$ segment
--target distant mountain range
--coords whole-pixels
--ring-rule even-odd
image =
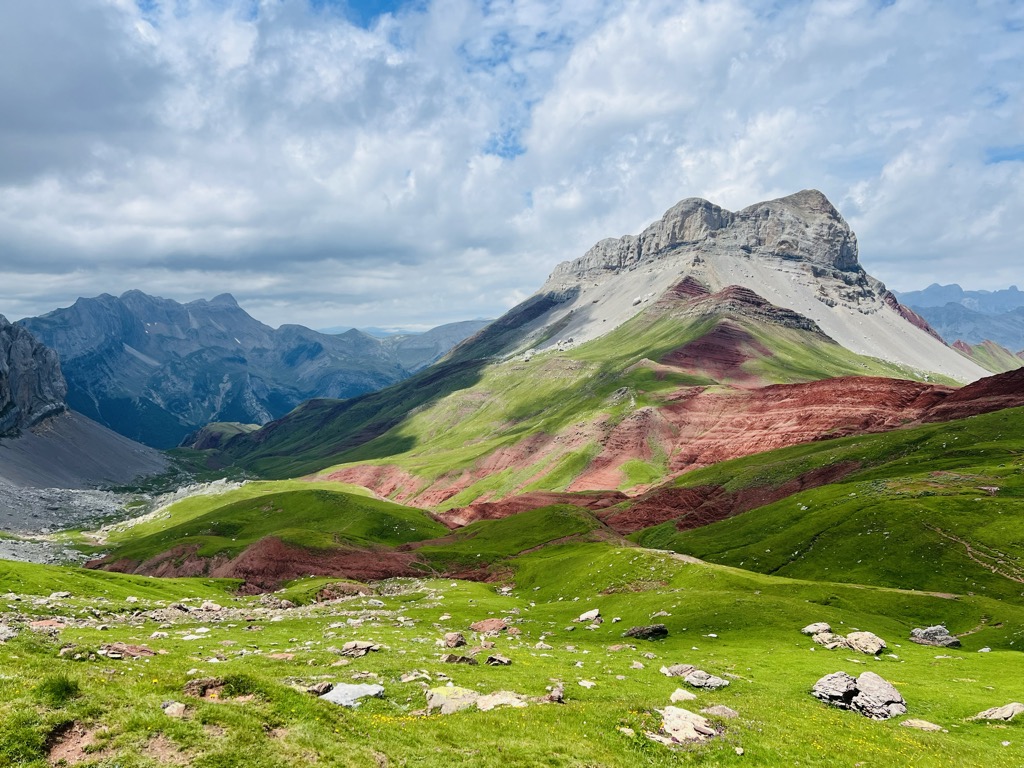
[[[16,323],[57,352],[67,385],[67,404],[76,411],[132,439],[157,448],[173,448],[186,436],[209,422],[234,422],[263,424],[287,413],[304,400],[321,397],[347,398],[373,391],[406,378],[445,354],[451,347],[487,324],[481,321],[450,324],[422,334],[378,339],[354,329],[339,335],[323,334],[298,325],[285,325],[276,330],[250,317],[229,294],[183,304],[131,290],[118,298],[107,294],[92,298],[80,298],[74,305]]]
[[[1016,286],[996,291],[967,291],[955,284],[945,286],[934,284],[923,290],[896,294],[899,300],[920,315],[952,346],[961,341],[966,346],[975,347],[986,342],[994,342],[1014,354],[1024,349],[1024,294]]]

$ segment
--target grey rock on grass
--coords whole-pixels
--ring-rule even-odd
[[[369,697],[383,698],[385,688],[378,684],[352,684],[338,683],[332,689],[318,698],[341,706],[353,708],[359,706],[362,699]]]
[[[924,628],[916,628],[911,631],[910,641],[920,644],[940,647],[957,648],[961,647],[961,641],[956,637],[950,634],[947,628],[941,624]]]

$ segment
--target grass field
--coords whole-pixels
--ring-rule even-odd
[[[444,580],[400,580],[384,583],[378,596],[280,611],[257,607],[253,598],[231,598],[217,585],[159,582],[113,575],[101,586],[63,574],[60,581],[74,596],[34,606],[42,613],[82,618],[52,637],[25,629],[0,652],[0,760],[9,765],[45,766],[56,735],[74,725],[92,738],[78,765],[130,768],[161,765],[282,767],[287,766],[615,766],[734,765],[1019,766],[1024,758],[1020,723],[998,726],[964,720],[980,710],[1019,699],[1024,657],[1009,648],[1022,641],[1023,609],[979,596],[953,600],[917,593],[776,578],[718,566],[685,564],[668,555],[592,542],[546,548],[514,560],[508,597],[497,593],[494,585]],[[644,739],[680,681],[658,673],[659,666],[686,662],[731,679],[731,686],[717,693],[697,691],[691,710],[722,703],[740,714],[736,720],[713,718],[723,735],[705,744],[671,750]],[[908,702],[908,715],[939,723],[948,733],[922,733],[825,707],[808,694],[815,679],[842,668],[854,674],[870,668],[895,684]],[[564,681],[566,703],[421,716],[426,685],[445,685],[442,676],[481,693],[502,690],[540,697],[554,680]],[[522,634],[495,638],[496,650],[513,659],[510,667],[445,665],[433,642],[446,631],[462,630],[473,644],[470,622],[502,615]],[[894,656],[871,657],[817,648],[797,630],[814,620],[830,621],[839,631],[867,628],[886,639]],[[385,685],[385,694],[352,711],[318,700],[302,690],[315,681],[351,682],[355,674]],[[147,614],[172,600],[196,595],[195,589],[225,605],[225,616],[182,617],[163,629],[167,638],[151,638],[165,616]],[[940,621],[957,633],[982,628],[964,638],[964,649],[946,653],[905,642],[911,627]],[[148,659],[79,661],[57,655],[64,646],[84,655],[117,640],[144,644],[161,653]],[[668,625],[669,638],[613,652],[624,628],[656,620]],[[385,647],[339,668],[333,648],[351,639],[369,639]],[[216,675],[227,684],[217,699],[199,699],[182,693],[187,679]],[[9,573],[0,578],[0,591],[49,586],[38,574],[18,578]],[[570,620],[595,606],[606,620],[594,631]],[[171,699],[188,705],[185,719],[167,717],[160,706]],[[412,670],[426,670],[432,682],[398,680]],[[112,603],[95,605],[94,597],[109,589]],[[301,581],[289,590],[291,597],[310,592]],[[543,638],[550,651],[532,647]],[[141,599],[126,605],[126,592]]]

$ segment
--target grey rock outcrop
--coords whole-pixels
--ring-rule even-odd
[[[919,644],[939,647],[956,648],[961,647],[961,641],[956,637],[950,634],[947,628],[942,625],[937,625],[924,628],[916,628],[911,631],[910,640]]]
[[[691,672],[684,677],[684,680],[687,684],[700,689],[713,690],[729,686],[729,681],[698,669]]]
[[[852,632],[846,636],[845,641],[851,649],[870,655],[876,655],[885,650],[887,646],[884,640],[870,632],[865,632]]]
[[[821,678],[815,684],[811,692],[814,697],[832,706],[856,711],[868,718],[882,720],[907,713],[906,702],[893,686],[878,675],[872,672],[864,672],[856,679],[844,672],[837,672]]]
[[[681,744],[704,741],[716,735],[716,731],[710,722],[703,716],[682,708],[672,706],[668,706],[661,710],[657,710],[662,716],[662,724],[658,732],[645,732],[646,736],[650,739],[669,746],[676,744]]]
[[[627,637],[639,639],[653,640],[662,639],[668,636],[668,630],[665,624],[652,624],[654,625],[639,626],[633,627],[623,633],[623,637]]]
[[[42,344],[28,331],[7,321],[5,317],[0,314],[0,437],[15,434],[30,427],[48,417],[66,411],[65,400],[67,389],[56,353]]]

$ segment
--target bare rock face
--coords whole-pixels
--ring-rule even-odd
[[[906,702],[894,687],[874,672],[864,672],[856,679],[844,672],[837,672],[818,679],[812,690],[812,696],[832,706],[856,711],[868,718],[882,720],[907,713]]]
[[[661,220],[647,227],[641,234],[601,240],[580,259],[559,265],[552,276],[553,280],[566,276],[585,277],[630,269],[658,258],[668,251],[678,248],[711,245],[736,249],[753,257],[804,262],[839,271],[860,271],[856,236],[839,213],[822,193],[816,190],[805,190],[784,198],[759,203],[734,213],[699,198],[688,198],[678,203],[665,213]]]
[[[66,411],[65,399],[67,390],[56,353],[43,345],[29,332],[8,322],[4,316],[0,315],[0,436],[12,435],[37,423],[45,417]]]

